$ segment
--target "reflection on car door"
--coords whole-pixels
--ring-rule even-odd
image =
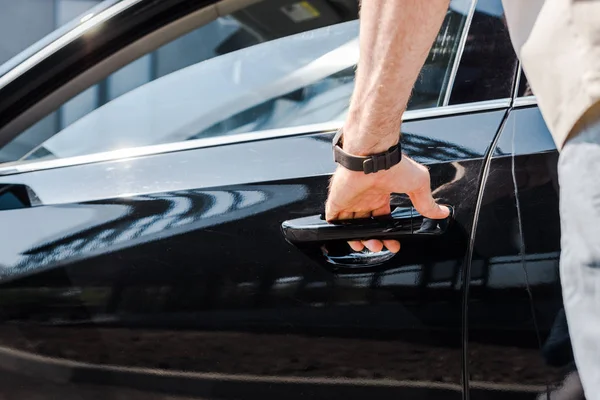
[[[302,389],[312,398],[332,398],[332,392],[350,398],[435,395],[461,399],[462,343],[462,275],[484,156],[506,112],[498,110],[428,118],[404,123],[403,141],[407,154],[430,165],[436,197],[454,206],[457,229],[448,239],[453,251],[433,254],[426,247],[408,248],[382,265],[356,273],[336,274],[324,258],[311,257],[284,240],[280,228],[282,221],[322,213],[330,174],[335,167],[331,159],[331,133],[281,138],[156,154],[138,158],[68,166],[1,177],[4,196],[12,196],[0,212],[2,226],[13,226],[8,245],[1,248],[2,282],[0,296],[4,318],[0,330],[2,346],[54,358],[95,364],[212,374],[167,378],[159,373],[149,383],[141,378],[121,380],[117,372],[99,372],[77,378],[199,396],[220,395],[236,399],[272,395],[300,398]],[[205,386],[172,383],[195,376],[204,378]],[[395,205],[411,208],[405,198],[398,196]],[[232,384],[230,392],[217,390],[225,381]]]

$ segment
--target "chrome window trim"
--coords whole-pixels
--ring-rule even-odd
[[[33,55],[22,62],[4,75],[0,77],[0,90],[8,84],[22,75],[36,65],[65,46],[90,30],[106,21],[125,10],[145,0],[123,0],[78,25],[53,42],[49,44]]]
[[[444,106],[440,107],[415,110],[410,110],[405,113],[403,117],[403,121],[408,121],[435,117],[455,115],[474,112],[488,111],[510,107],[511,99],[509,98],[505,98],[501,99],[498,99],[451,105]]]
[[[513,97],[513,103],[518,97],[520,85],[521,76],[522,72],[522,65],[520,60],[518,60],[518,62],[516,70],[516,75],[515,82],[513,90],[512,99]]]
[[[524,97],[519,97],[514,100],[513,106],[514,108],[518,108],[538,105],[537,99],[536,96],[526,96]]]
[[[478,0],[471,0],[471,4],[465,22],[465,26],[462,32],[461,31],[461,36],[452,68],[446,89],[443,102],[443,106],[448,106],[449,104],[453,88],[456,77],[465,48],[468,35],[476,8]]]
[[[341,127],[343,120],[330,122],[276,129],[225,136],[146,146],[132,148],[72,157],[42,161],[33,161],[20,164],[17,162],[0,167],[0,176],[4,176],[95,163],[125,159],[144,156],[150,156],[173,152],[244,143],[262,140],[268,140],[296,136],[324,133],[332,133]],[[510,107],[512,98],[500,99],[417,110],[407,111],[403,116],[403,121],[411,121],[437,117],[447,116],[486,111],[491,111]]]
[[[512,107],[517,108],[533,106],[537,106],[538,104],[537,99],[535,95],[525,96],[519,96],[519,91],[521,80],[521,76],[523,73],[522,64],[519,60],[517,71],[516,81],[513,94],[513,98]]]

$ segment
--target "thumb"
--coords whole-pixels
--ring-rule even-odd
[[[450,213],[449,207],[439,205],[434,200],[429,186],[424,186],[426,187],[408,194],[414,207],[423,217],[431,219],[444,219],[448,217]]]

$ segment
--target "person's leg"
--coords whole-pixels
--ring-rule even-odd
[[[561,249],[560,272],[564,304],[576,364],[588,400],[600,399],[600,120],[585,127],[582,132],[566,143],[560,155],[558,168],[560,187],[561,239]]]

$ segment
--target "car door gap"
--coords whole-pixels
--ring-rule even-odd
[[[479,184],[472,225],[469,241],[464,263],[465,267],[463,272],[462,281],[464,286],[463,290],[462,305],[462,334],[463,350],[462,357],[463,391],[465,400],[470,400],[469,369],[468,344],[468,306],[471,268],[479,216],[483,200],[483,197],[493,154],[512,108],[508,108],[505,113],[494,137],[489,147],[485,152],[484,161],[479,180]]]
[[[519,196],[519,191],[516,176],[516,165],[515,161],[516,155],[515,143],[516,131],[516,116],[512,120],[511,151],[511,173],[514,191],[515,203],[517,217],[519,240],[519,253],[520,261],[524,276],[527,294],[530,305],[530,310],[538,344],[540,351],[542,351],[543,345],[535,309],[533,294],[530,287],[529,276],[526,265],[525,253],[526,249],[523,230],[521,210]],[[545,382],[547,399],[550,399],[550,385],[546,376]]]

